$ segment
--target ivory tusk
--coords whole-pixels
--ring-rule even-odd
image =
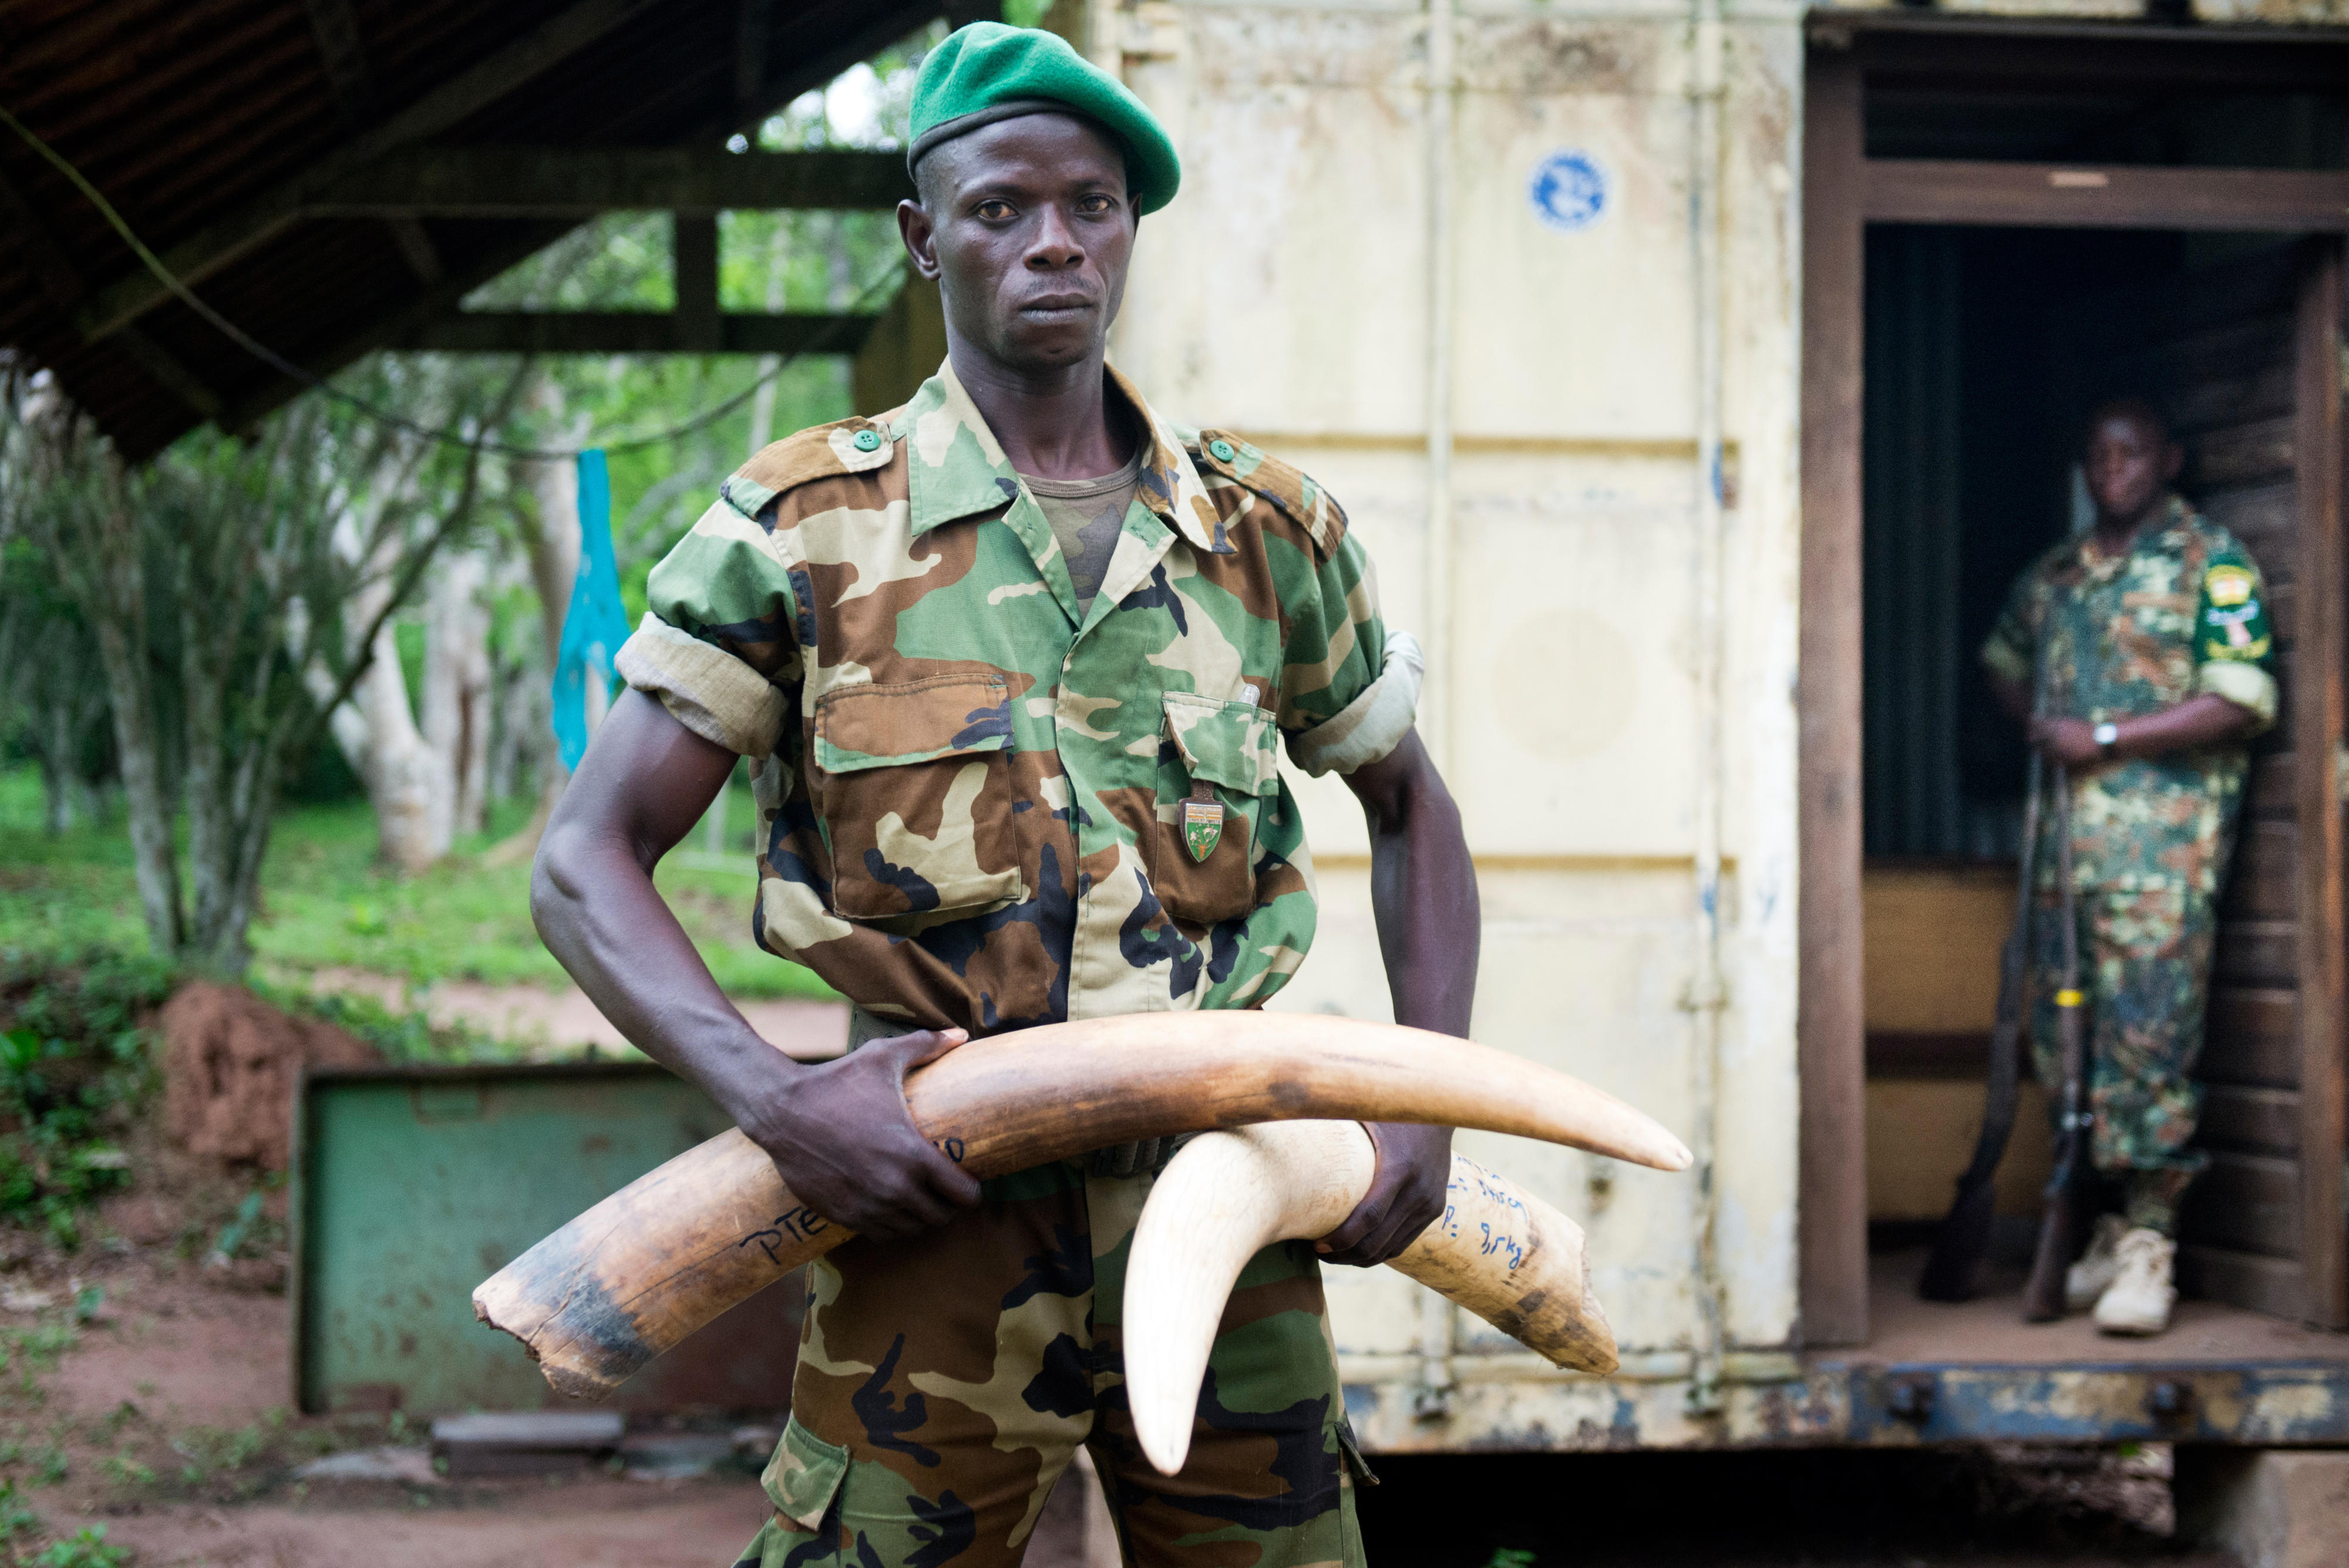
[[[1140,1138],[1303,1117],[1423,1122],[1538,1137],[1665,1169],[1687,1168],[1688,1149],[1651,1118],[1599,1089],[1517,1056],[1433,1033],[1320,1015],[1221,1011],[1132,1015],[1044,1026],[970,1042],[907,1076],[906,1103],[917,1129],[977,1176],[992,1176]],[[475,1290],[476,1317],[521,1338],[558,1392],[597,1397],[724,1311],[849,1237],[788,1192],[768,1156],[740,1132],[728,1132],[667,1162],[561,1228]]]
[[[1370,1188],[1377,1162],[1370,1136],[1356,1122],[1294,1121],[1203,1135],[1180,1151],[1152,1189],[1129,1251],[1121,1315],[1124,1380],[1136,1435],[1145,1455],[1163,1474],[1176,1474],[1187,1456],[1204,1375],[1230,1292],[1250,1256],[1277,1241],[1324,1237],[1344,1220]],[[1464,1156],[1454,1154],[1446,1211],[1390,1265],[1453,1300],[1563,1367],[1604,1374],[1619,1366],[1613,1336],[1598,1302],[1589,1294],[1583,1233],[1570,1219]]]

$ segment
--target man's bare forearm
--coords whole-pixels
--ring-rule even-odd
[[[542,940],[604,1014],[647,1055],[702,1085],[728,1111],[739,1115],[754,1085],[772,1080],[780,1054],[753,1031],[724,994],[653,881],[652,869],[722,791],[736,762],[732,754],[686,730],[650,698],[630,691],[616,702],[547,826],[533,869],[531,909]],[[624,789],[630,776],[660,778],[658,792]]]
[[[1457,810],[1414,730],[1388,756],[1347,776],[1348,784],[1363,805],[1371,833],[1373,911],[1396,1020],[1402,1023],[1465,1038],[1470,1025],[1480,939],[1480,915],[1474,871]],[[1369,1127],[1380,1156],[1372,1187],[1346,1220],[1316,1246],[1332,1262],[1365,1266],[1394,1257],[1442,1214],[1452,1166],[1450,1127],[1376,1123]]]
[[[1388,762],[1401,762],[1392,786],[1363,794],[1371,814],[1371,897],[1375,921],[1397,1022],[1465,1038],[1469,1033],[1481,940],[1479,895],[1457,808],[1413,732]]]
[[[2030,725],[2031,738],[2056,760],[2075,768],[2091,767],[2106,762],[2154,757],[2239,740],[2251,732],[2259,721],[2253,711],[2217,693],[2200,693],[2162,710],[2114,722],[2116,736],[2109,749],[2096,745],[2093,725],[2085,719],[2068,717],[2038,719]]]
[[[917,1133],[902,1096],[905,1073],[962,1042],[962,1031],[913,1031],[829,1063],[798,1065],[759,1036],[726,998],[652,881],[652,868],[700,817],[731,774],[735,755],[689,732],[655,701],[630,691],[613,705],[549,824],[534,868],[532,909],[543,940],[595,1003],[646,1054],[698,1084],[771,1158],[791,1191],[831,1219],[864,1234],[889,1240],[936,1226],[979,1199],[979,1185]]]

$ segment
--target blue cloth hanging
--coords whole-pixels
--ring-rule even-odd
[[[607,693],[614,677],[613,659],[630,630],[620,595],[611,530],[610,484],[605,452],[589,448],[577,457],[577,504],[581,542],[578,568],[564,626],[552,683],[553,726],[565,769],[576,768],[588,744],[587,681],[594,678]]]

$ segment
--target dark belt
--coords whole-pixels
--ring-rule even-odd
[[[1179,1134],[1133,1141],[1079,1155],[1089,1176],[1111,1179],[1125,1179],[1159,1173],[1195,1134]],[[850,1053],[874,1040],[894,1037],[919,1026],[884,1019],[852,1002],[846,1047]]]

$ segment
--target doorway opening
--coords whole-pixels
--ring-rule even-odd
[[[2093,519],[2076,464],[2089,411],[2106,398],[2143,396],[2165,412],[2189,457],[2178,488],[2197,508],[2241,540],[2266,574],[2284,684],[2323,677],[2300,659],[2300,617],[2311,607],[2298,445],[2306,296],[2331,253],[2323,243],[2279,235],[1878,224],[1866,234],[1862,422],[1862,675],[1867,1176],[1874,1339],[1909,1322],[1917,1272],[1981,1125],[2002,945],[2013,918],[2027,752],[2020,730],[1993,701],[1977,656],[2017,576],[2047,548]],[[2302,803],[2289,717],[2254,742],[2251,776],[2225,888],[2200,1076],[2207,1096],[2198,1141],[2212,1159],[2180,1215],[2180,1256],[2181,1333],[2265,1336],[2251,1313],[2310,1318],[2309,1271],[2337,1266],[2313,1252],[2303,1190]],[[2046,1096],[2027,1075],[1998,1188],[2000,1219],[1979,1305],[2014,1315],[2050,1160]]]

